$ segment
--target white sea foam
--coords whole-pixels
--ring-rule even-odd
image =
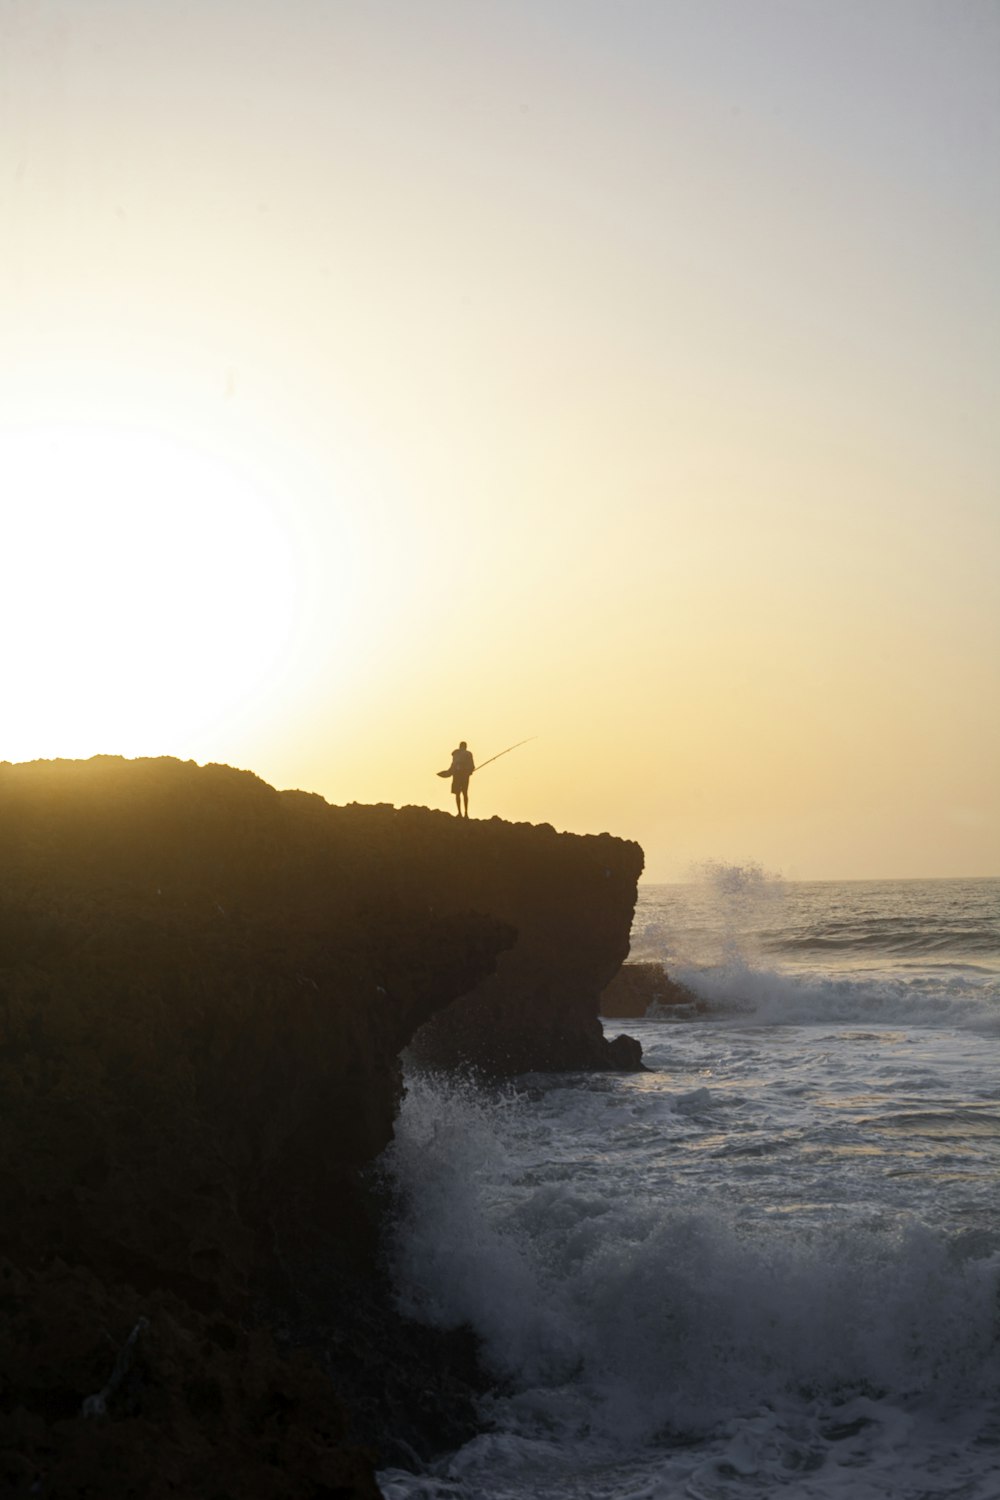
[[[995,1194],[1000,1157],[1000,1052],[995,975],[872,965],[868,972],[774,967],[752,951],[721,965],[675,972],[711,1003],[707,1018],[632,1024],[651,1071],[636,1075],[530,1077],[494,1093],[413,1077],[386,1167],[399,1198],[394,1250],[396,1284],[406,1311],[440,1324],[472,1324],[496,1381],[479,1437],[420,1476],[396,1471],[379,1476],[388,1500],[774,1500],[997,1500],[1000,1495],[1000,1303],[1000,1215]],[[867,892],[838,895],[837,920],[846,922],[868,900],[870,927],[881,914]],[[650,923],[670,914],[647,902]]]
[[[799,969],[784,972],[736,959],[714,968],[674,966],[670,974],[718,1011],[740,1013],[760,1024],[813,1024],[840,1023],[960,1027],[1000,1031],[1000,987],[994,974],[943,973],[904,975],[881,972],[834,974]],[[662,1017],[670,1019],[670,1008],[663,1008]]]
[[[573,1175],[557,1157],[533,1092],[496,1099],[415,1079],[390,1161],[403,1196],[396,1249],[398,1281],[406,1310],[446,1325],[468,1322],[480,1333],[488,1362],[505,1388],[484,1409],[484,1422],[496,1430],[451,1461],[450,1481],[496,1469],[503,1448],[503,1470],[519,1494],[514,1472],[549,1470],[552,1446],[565,1457],[567,1445],[603,1464],[634,1462],[637,1451],[675,1467],[679,1440],[713,1454],[699,1484],[761,1470],[760,1447],[824,1455],[853,1424],[889,1426],[922,1411],[932,1423],[976,1405],[1000,1376],[996,1327],[1000,1253],[982,1244],[960,1248],[938,1229],[864,1209],[818,1222],[763,1214],[750,1221],[722,1195],[663,1196],[647,1190],[642,1169],[608,1183],[586,1168],[599,1162],[598,1115],[589,1089],[558,1089],[558,1110],[582,1157]],[[711,1104],[710,1089],[672,1096],[672,1111]],[[620,1141],[605,1139],[608,1154],[619,1154]]]

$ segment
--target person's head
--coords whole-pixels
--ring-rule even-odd
[[[459,748],[463,750],[467,749],[467,743],[463,739],[460,743]]]

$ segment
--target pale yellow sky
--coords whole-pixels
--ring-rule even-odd
[[[335,800],[451,805],[437,771],[462,737],[482,760],[529,734],[538,737],[472,782],[472,812],[638,838],[652,879],[683,878],[693,862],[753,859],[792,878],[1000,874],[1000,446],[1000,5],[973,0],[478,0],[0,0],[0,483],[7,545],[2,603],[7,693],[0,757],[161,753],[228,762]]]

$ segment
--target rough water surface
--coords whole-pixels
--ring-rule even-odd
[[[1000,881],[783,886],[754,870],[714,869],[697,886],[642,889],[633,929],[632,957],[662,960],[709,1005],[699,1016],[669,1010],[627,1025],[644,1047],[644,1075],[522,1075],[507,1091],[478,1092],[412,1075],[396,1140],[385,1161],[400,1196],[395,1253],[397,1288],[406,1309],[440,1326],[469,1321],[479,1333],[496,1383],[476,1439],[426,1471],[383,1470],[380,1481],[388,1500],[521,1500],[585,1496],[611,1500],[751,1500],[780,1493],[809,1500],[996,1500],[1000,1490]]]

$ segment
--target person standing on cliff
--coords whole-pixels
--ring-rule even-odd
[[[470,778],[475,769],[474,759],[464,739],[457,748],[453,750],[450,771],[452,777],[451,790],[455,796],[458,816],[463,816],[463,801],[464,803],[464,816],[468,819],[468,790]]]

